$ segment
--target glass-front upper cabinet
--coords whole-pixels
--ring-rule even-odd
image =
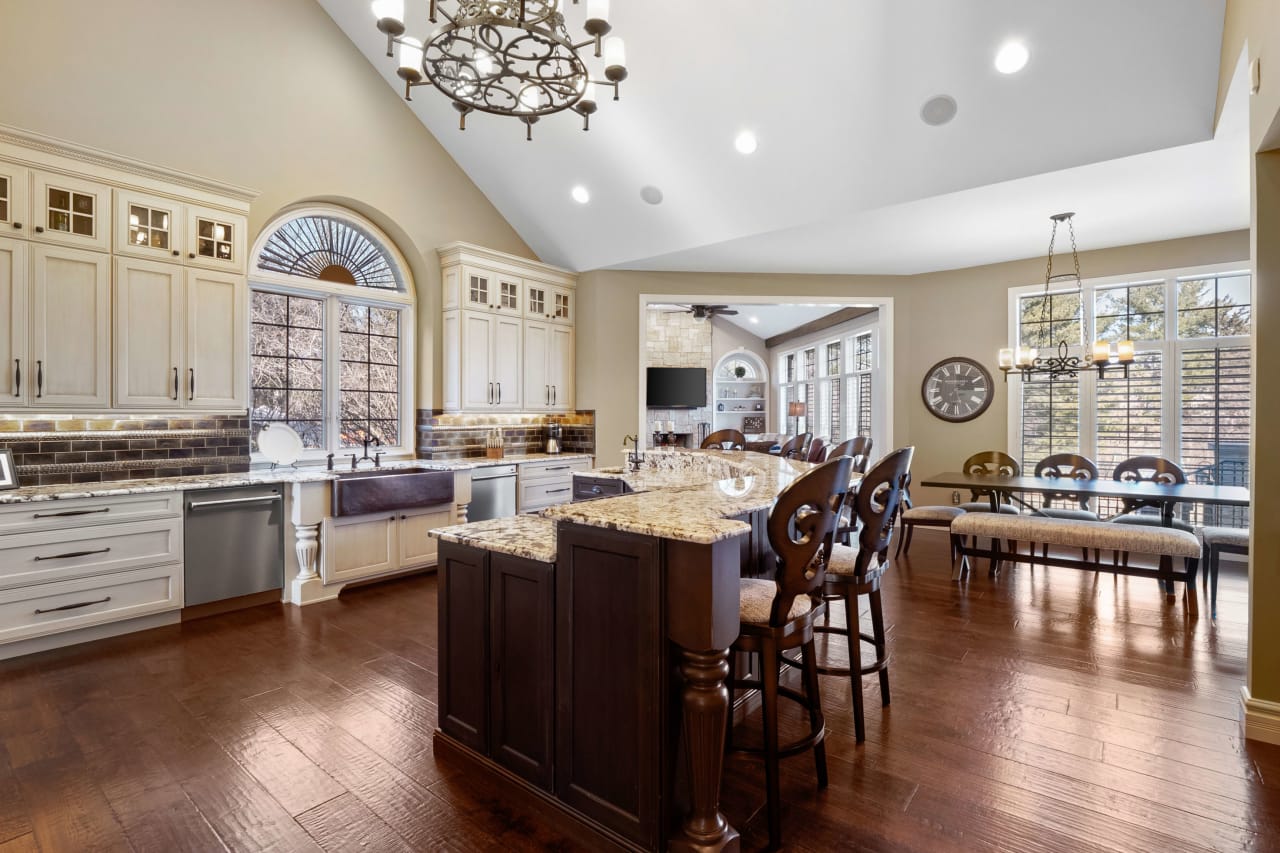
[[[522,305],[522,283],[520,279],[508,278],[498,278],[497,306],[499,310],[508,311],[518,315],[521,311]]]
[[[177,263],[181,261],[184,246],[183,231],[185,223],[183,205],[175,200],[128,191],[116,190],[114,253],[163,260]]]
[[[186,207],[184,263],[188,265],[239,272],[245,271],[245,261],[247,220],[239,215],[215,209],[191,205]]]
[[[550,319],[550,287],[541,283],[527,282],[525,290],[525,316],[540,319]]]
[[[50,172],[34,171],[32,183],[34,196],[33,215],[29,236],[35,240],[106,251],[110,248],[111,192],[107,185]]]
[[[471,309],[490,308],[498,304],[498,299],[495,293],[495,286],[494,277],[486,271],[468,268],[464,268],[463,279],[463,307]]]
[[[573,295],[571,291],[559,288],[552,288],[551,319],[565,323],[571,323],[575,320],[571,308],[571,302]]]
[[[30,213],[28,195],[30,176],[26,168],[0,161],[0,236],[28,237],[31,232]]]

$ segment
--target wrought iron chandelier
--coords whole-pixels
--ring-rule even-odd
[[[466,130],[466,116],[475,111],[515,117],[526,125],[526,140],[532,140],[532,127],[540,117],[570,109],[583,117],[583,131],[589,130],[590,116],[598,110],[597,87],[612,87],[614,101],[619,99],[619,85],[627,76],[624,42],[618,37],[603,38],[613,29],[608,21],[608,0],[588,0],[584,29],[589,38],[574,43],[560,8],[562,0],[429,0],[428,19],[433,25],[445,21],[424,42],[406,35],[404,0],[372,0],[378,30],[387,35],[387,57],[398,48],[398,76],[405,81],[405,98],[410,101],[412,88],[429,82],[450,98],[460,115],[459,130]],[[594,57],[604,59],[604,80],[591,80],[582,51],[594,47]]]
[[[1024,346],[1015,340],[1015,346],[999,349],[998,363],[1006,382],[1010,373],[1015,372],[1025,380],[1039,375],[1054,379],[1070,377],[1095,369],[1100,378],[1104,378],[1109,367],[1120,367],[1125,378],[1129,376],[1129,366],[1134,360],[1134,343],[1130,340],[1120,341],[1114,348],[1105,341],[1094,341],[1083,357],[1070,354],[1068,342],[1064,339],[1059,341],[1056,355],[1041,356],[1037,348]],[[1074,211],[1051,215],[1052,227],[1049,245],[1045,283],[1040,309],[1041,322],[1047,328],[1051,328],[1050,295],[1051,282],[1073,279],[1083,308],[1083,287],[1073,221]],[[1053,270],[1053,256],[1057,230],[1064,221],[1068,226],[1072,247],[1073,271],[1054,275]]]

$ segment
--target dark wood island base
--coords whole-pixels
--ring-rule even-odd
[[[518,798],[575,823],[592,847],[633,850],[738,851],[740,838],[718,809],[728,715],[728,650],[739,631],[739,577],[760,565],[758,525],[745,517],[752,530],[708,544],[660,538],[559,521],[554,564],[442,540],[440,552],[440,729],[435,738],[439,756],[484,772]]]

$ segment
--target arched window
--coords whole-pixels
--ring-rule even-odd
[[[255,246],[251,276],[251,424],[254,443],[264,423],[286,422],[302,436],[305,447],[315,456],[361,447],[370,438],[388,452],[413,451],[413,433],[410,385],[414,328],[412,281],[400,253],[378,227],[351,211],[327,206],[288,211],[264,229]]]

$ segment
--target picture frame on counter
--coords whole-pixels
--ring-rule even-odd
[[[12,451],[7,449],[0,450],[0,490],[8,490],[15,489],[19,487],[18,477]]]

